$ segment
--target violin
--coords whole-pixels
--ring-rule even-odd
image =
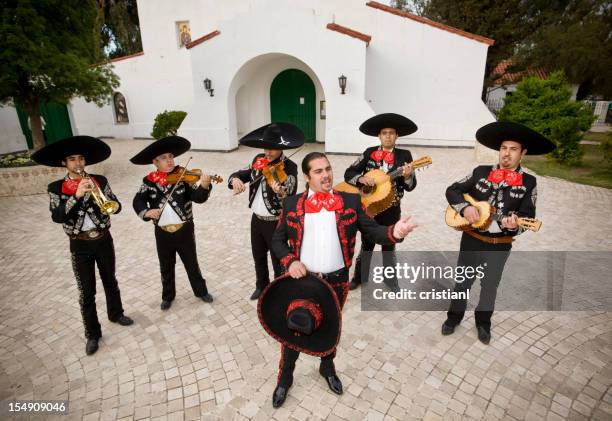
[[[201,169],[196,169],[188,170],[183,167],[177,165],[172,171],[167,174],[166,179],[169,184],[175,184],[182,181],[188,184],[193,184],[199,181],[202,175]],[[223,178],[215,174],[211,176],[211,182],[218,183],[223,182]]]
[[[262,174],[265,178],[267,183],[271,188],[275,181],[280,187],[280,195],[283,196],[286,194],[286,187],[281,185],[287,179],[287,175],[284,169],[284,160],[282,160],[277,163],[270,165],[271,164],[265,165],[262,169]]]

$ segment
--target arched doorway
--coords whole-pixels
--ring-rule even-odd
[[[306,140],[310,142],[314,142],[316,137],[316,96],[314,83],[306,73],[297,69],[287,69],[278,74],[274,79],[271,85],[270,94],[271,122],[288,122],[296,125],[304,132]]]

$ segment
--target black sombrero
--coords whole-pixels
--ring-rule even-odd
[[[392,113],[383,113],[370,118],[360,125],[359,130],[363,133],[370,136],[378,136],[381,130],[387,128],[392,128],[396,130],[398,137],[409,135],[417,131],[418,128],[416,124],[408,118],[398,114]]]
[[[130,159],[131,162],[138,165],[142,165],[151,164],[154,159],[158,156],[167,153],[171,153],[176,157],[188,151],[192,144],[185,138],[178,136],[168,136],[152,143]]]
[[[239,140],[239,143],[246,146],[263,149],[274,149],[281,150],[294,149],[302,146],[305,141],[305,137],[302,131],[296,126],[289,123],[278,122],[265,125],[249,133]]]
[[[527,155],[537,155],[549,153],[556,148],[555,144],[544,136],[537,132],[521,124],[503,121],[488,124],[478,129],[476,133],[476,137],[477,141],[490,149],[499,150],[503,141],[511,140],[520,143],[523,147],[527,149]]]
[[[333,352],[340,338],[341,324],[341,310],[337,296],[329,284],[313,275],[309,274],[299,279],[294,279],[288,276],[276,280],[263,290],[258,302],[258,315],[260,322],[268,334],[284,345],[294,350],[316,356],[325,356]]]
[[[97,138],[89,136],[74,136],[57,141],[44,147],[32,154],[31,159],[39,164],[54,167],[63,167],[62,161],[67,157],[71,155],[82,155],[85,159],[86,165],[92,165],[103,161],[111,155],[111,148],[104,142]]]

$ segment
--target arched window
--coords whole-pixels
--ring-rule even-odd
[[[125,98],[121,93],[117,92],[113,96],[113,100],[115,116],[115,122],[118,124],[125,124],[129,123],[128,113]]]

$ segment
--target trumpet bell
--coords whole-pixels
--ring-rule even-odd
[[[117,212],[119,208],[119,204],[116,201],[108,200],[104,202],[103,202],[100,208],[103,214],[109,215],[113,214]]]

